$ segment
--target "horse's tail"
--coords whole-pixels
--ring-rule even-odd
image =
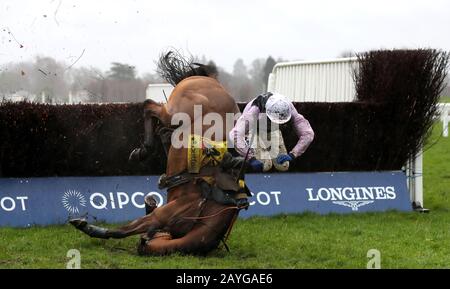
[[[157,70],[158,74],[168,82],[174,86],[175,86],[184,79],[191,76],[204,76],[216,78],[218,73],[217,68],[214,64],[210,65],[207,65],[194,62],[192,58],[187,59],[178,52],[169,51],[160,56],[159,61],[157,65]]]

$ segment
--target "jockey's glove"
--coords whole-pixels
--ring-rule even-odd
[[[290,153],[288,154],[281,154],[276,158],[276,162],[279,164],[281,164],[287,161],[289,162],[293,161],[295,157]]]
[[[258,172],[264,171],[263,170],[263,163],[255,158],[251,158],[248,162],[253,171]]]

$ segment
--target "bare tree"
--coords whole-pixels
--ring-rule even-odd
[[[24,63],[16,63],[18,64],[11,63],[5,64],[3,68],[0,72],[0,92],[3,97],[12,93],[16,92],[20,90],[28,90],[30,85],[30,80],[28,74],[32,69],[32,64],[23,62]]]
[[[155,73],[156,74],[149,73],[145,73],[141,78],[143,82],[147,87],[148,84],[157,83],[165,83],[166,81],[159,76],[159,75]]]
[[[47,98],[46,101],[51,102],[67,102],[68,98],[69,86],[66,78],[67,76],[66,64],[62,62],[59,62],[50,57],[36,57],[31,79],[31,91],[37,94],[44,92]]]
[[[233,75],[236,77],[240,77],[247,78],[248,76],[247,72],[247,68],[244,63],[243,59],[240,58],[235,61],[233,68]]]
[[[113,62],[112,61],[110,70],[108,74],[108,77],[112,79],[123,80],[134,80],[136,77],[136,71],[135,66],[130,65],[125,63]]]
[[[64,62],[60,62],[50,57],[36,57],[33,62],[11,63],[3,65],[0,71],[0,96],[22,91],[26,91],[38,96],[39,101],[42,91],[48,97],[47,101],[62,102],[68,101],[69,90],[74,101],[103,102],[114,102],[143,101],[145,97],[145,91],[148,84],[165,82],[157,73],[145,73],[139,78],[135,66],[125,63],[115,62],[111,63],[111,67],[106,73],[95,67],[69,67]],[[265,91],[268,77],[277,61],[270,56],[266,59],[259,58],[252,61],[248,69],[242,58],[237,59],[231,73],[216,65],[213,61],[203,57],[194,57],[197,62],[216,66],[219,81],[237,101],[245,102]]]
[[[66,64],[63,62],[59,62],[50,57],[36,57],[33,62],[29,62],[11,63],[7,64],[0,74],[0,91],[3,95],[17,93],[15,92],[22,91],[28,93],[30,95],[36,95],[40,96],[42,92],[46,95],[47,101],[56,102],[62,102],[67,101],[69,88],[67,76]],[[36,99],[28,99],[32,101]]]
[[[249,75],[250,75],[254,90],[252,94],[259,94],[265,92],[266,86],[264,80],[264,66],[266,61],[262,58],[258,58],[253,61],[251,67],[249,71]]]

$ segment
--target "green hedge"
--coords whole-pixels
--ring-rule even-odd
[[[141,172],[136,166],[130,166],[127,162],[128,153],[131,148],[139,145],[143,137],[142,105],[138,104],[80,105],[48,105],[24,103],[7,103],[0,106],[0,141],[1,173],[5,176],[23,177],[42,176],[114,175],[133,174]]]
[[[358,101],[350,103],[295,103],[296,109],[309,120],[315,132],[315,139],[306,153],[293,164],[291,170],[304,172],[323,171],[399,170],[411,155],[415,154],[424,141],[432,123],[436,103],[442,90],[448,62],[448,53],[434,50],[395,50],[370,52],[359,55],[359,69],[355,76]],[[165,169],[165,155],[161,147],[156,147],[148,161],[142,164],[129,164],[127,160],[130,152],[143,142],[143,113],[141,104],[75,105],[48,105],[24,103],[2,103],[0,107],[0,175],[7,177],[131,175],[161,174]],[[292,130],[284,127],[283,132],[288,150],[295,144],[297,140]],[[240,104],[241,110],[246,104]]]
[[[24,103],[8,103],[0,106],[0,129],[1,173],[6,177],[57,176],[89,176],[159,174],[163,172],[165,167],[164,151],[158,146],[150,159],[145,164],[129,164],[127,160],[129,153],[140,144],[143,138],[142,106],[137,104],[83,105],[47,105]],[[309,149],[294,165],[293,171],[326,171],[399,169],[407,157],[402,145],[403,141],[386,129],[390,124],[384,121],[386,108],[379,104],[357,103],[295,103],[296,107],[310,122],[316,133],[315,139]],[[296,144],[296,136],[288,129],[282,129],[288,148]],[[388,144],[393,137],[398,145]],[[400,155],[395,160],[392,155]],[[241,108],[246,104],[240,104]]]
[[[394,141],[398,138],[404,140],[403,146],[405,146],[409,156],[417,153],[430,132],[437,106],[445,86],[445,79],[447,75],[449,59],[449,52],[432,49],[419,49],[415,50],[383,50],[366,52],[358,55],[359,65],[358,71],[355,75],[356,96],[359,101],[377,103],[387,103],[385,117],[394,120],[390,123],[386,122],[386,130],[392,131],[392,136],[395,140],[387,144],[392,146],[401,144]],[[395,158],[402,158],[402,155],[391,155]]]

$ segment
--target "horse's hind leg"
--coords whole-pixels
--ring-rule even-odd
[[[70,220],[70,223],[83,232],[90,236],[90,237],[107,239],[112,238],[124,238],[132,235],[145,233],[150,230],[154,230],[159,229],[162,225],[157,218],[155,214],[152,213],[143,217],[139,218],[124,226],[116,229],[110,229],[104,228],[89,224],[87,222],[85,219],[74,219]]]
[[[155,216],[150,215],[157,207],[157,203],[152,196],[146,196],[144,200],[145,204],[146,216],[133,221],[127,225],[124,226],[117,229],[108,229],[86,223],[88,222],[84,219],[74,219],[70,220],[70,223],[80,230],[87,234],[91,237],[108,239],[109,238],[123,238],[132,235],[141,233],[146,232],[150,229],[158,229],[160,225]]]

